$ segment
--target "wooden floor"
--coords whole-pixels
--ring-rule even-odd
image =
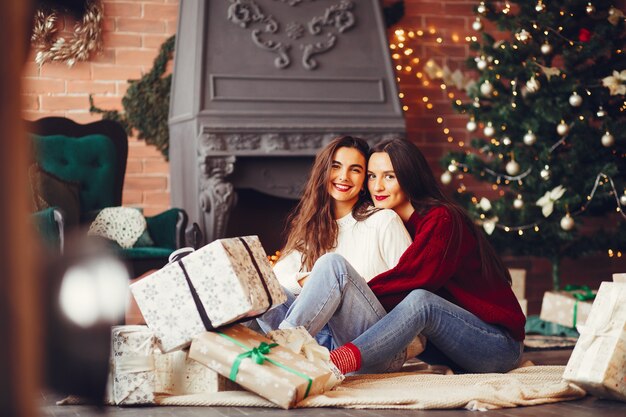
[[[351,417],[415,417],[419,416],[456,417],[466,416],[473,412],[465,410],[428,410],[422,411],[400,410],[358,410],[319,408],[313,409],[278,410],[274,409],[231,407],[136,407],[109,407],[99,410],[84,406],[57,406],[53,404],[62,396],[51,394],[42,394],[41,416],[46,417],[205,417],[286,416],[293,417],[306,416]],[[626,403],[598,399],[588,396],[580,400],[544,405],[494,410],[486,412],[486,417],[535,417],[539,416],[556,417],[581,417],[585,416],[626,417]],[[571,350],[526,352],[524,357],[538,365],[566,365]]]

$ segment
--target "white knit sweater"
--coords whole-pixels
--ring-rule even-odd
[[[377,275],[394,267],[403,253],[411,243],[411,239],[400,218],[393,210],[384,209],[376,212],[363,221],[358,222],[351,213],[337,220],[339,228],[336,249],[329,251],[342,255],[367,282]],[[299,294],[301,290],[298,280],[309,274],[301,262],[301,253],[294,251],[280,258],[274,267],[274,271],[280,283],[295,294]]]

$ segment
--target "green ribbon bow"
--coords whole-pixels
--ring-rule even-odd
[[[218,332],[219,335],[227,339],[246,350],[246,351],[238,355],[233,363],[229,377],[230,380],[236,382],[236,377],[239,371],[240,364],[244,359],[249,358],[253,360],[256,364],[261,365],[266,361],[271,363],[291,373],[304,378],[308,382],[304,397],[307,398],[309,394],[312,384],[312,378],[305,374],[291,368],[265,356],[270,353],[271,349],[279,345],[276,343],[268,344],[265,342],[261,342],[258,346],[251,349],[246,346],[235,339],[223,333]]]
[[[586,285],[575,285],[569,284],[565,286],[564,290],[571,293],[574,298],[581,301],[594,300],[595,296],[590,287]]]
[[[243,360],[247,358],[251,358],[256,364],[261,365],[269,359],[265,355],[269,353],[271,349],[279,344],[274,343],[272,344],[267,344],[266,342],[261,342],[258,347],[255,347],[237,356],[232,366],[229,378],[234,382],[239,370],[240,365]]]
[[[569,284],[564,287],[564,291],[569,292],[575,299],[574,309],[573,314],[573,323],[572,327],[576,327],[577,322],[578,306],[579,301],[586,301],[595,299],[595,295],[592,291],[589,286],[585,285],[575,285]]]

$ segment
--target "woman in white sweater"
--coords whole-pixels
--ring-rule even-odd
[[[378,210],[371,208],[365,213],[369,216],[358,222],[351,212],[335,221],[338,227],[337,234],[337,245],[326,252],[339,253],[345,258],[351,260],[351,264],[361,275],[366,281],[396,265],[401,255],[407,247],[408,234],[399,217],[391,210]],[[280,283],[287,289],[295,295],[300,294],[302,287],[300,282],[310,274],[310,270],[304,267],[301,260],[303,256],[301,252],[293,250],[288,255],[281,257],[275,266],[274,271]]]
[[[332,141],[317,155],[302,197],[289,219],[288,236],[283,255],[273,270],[288,294],[288,301],[283,305],[265,314],[258,322],[265,331],[276,329],[289,312],[293,312],[296,304],[301,300],[314,309],[332,307],[336,312],[329,321],[316,320],[316,313],[305,326],[318,342],[331,349],[351,340],[363,332],[387,313],[375,296],[367,300],[366,305],[353,306],[348,304],[333,306],[337,299],[336,294],[326,292],[323,296],[317,292],[314,284],[304,285],[315,264],[322,263],[333,253],[342,255],[363,279],[358,282],[340,282],[336,291],[362,291],[368,280],[396,265],[400,257],[411,242],[410,238],[399,216],[393,210],[379,210],[372,208],[365,184],[367,158],[369,147],[363,139],[344,135]],[[360,311],[356,318],[350,311]],[[345,277],[357,275],[345,273]]]

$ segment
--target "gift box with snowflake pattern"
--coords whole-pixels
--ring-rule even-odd
[[[257,236],[243,237],[217,240],[168,265],[130,286],[132,293],[147,324],[155,332],[158,345],[164,353],[188,346],[193,337],[205,331],[232,323],[242,318],[258,316],[274,306],[280,305],[286,301],[286,297],[274,274],[263,248]]]
[[[155,378],[153,353],[156,346],[154,333],[145,326],[135,325],[128,326],[116,326],[112,328],[110,371],[106,399],[108,403],[117,405],[154,404]]]
[[[188,357],[188,350],[184,350],[167,353],[160,353],[157,348],[154,353],[155,375],[155,393],[159,394],[174,395],[186,395],[204,393],[212,393],[226,391],[238,391],[243,389],[238,385],[207,367]]]
[[[303,356],[279,345],[262,335],[242,325],[233,325],[215,332],[206,332],[194,338],[188,356],[236,382],[243,387],[286,409],[290,408],[308,396],[320,394],[324,391],[327,382],[332,372],[326,368],[308,360]]]
[[[599,289],[588,318],[584,326],[579,326],[580,336],[571,355],[563,375],[564,379],[575,383],[593,395],[599,397],[626,401],[626,283],[610,282],[602,282]]]
[[[114,326],[112,330],[112,345],[110,365],[110,371],[106,399],[107,403],[117,405],[130,405],[153,404],[157,395],[183,395],[227,391],[242,390],[238,385],[208,368],[189,358],[186,350],[163,353],[157,348],[154,334],[147,326],[137,325],[127,325],[123,326]]]

